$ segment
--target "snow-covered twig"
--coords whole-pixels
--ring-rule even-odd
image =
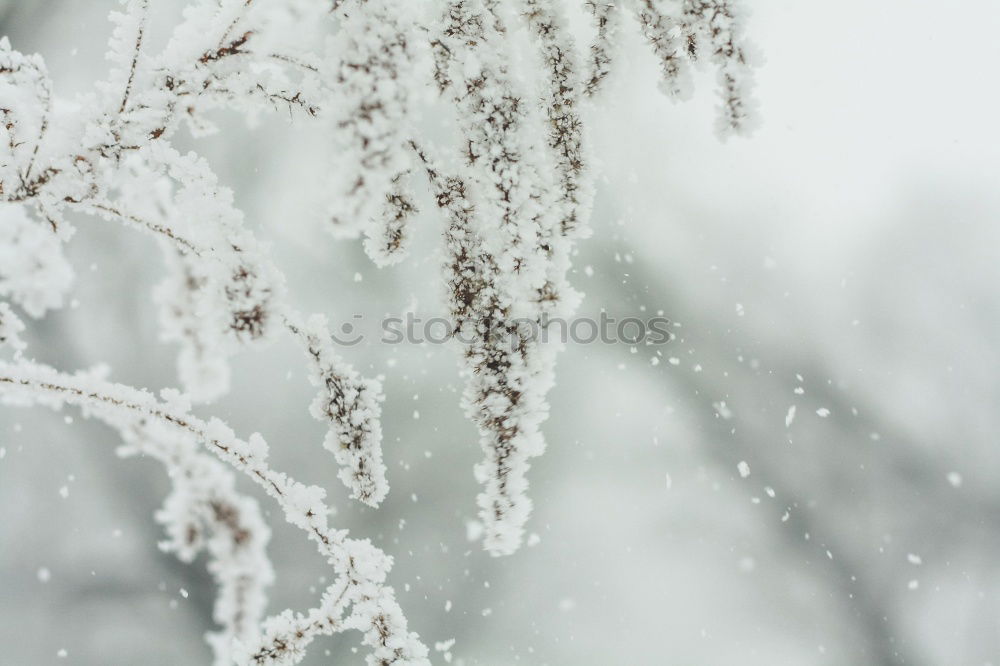
[[[616,47],[615,42],[622,15],[620,4],[607,0],[589,0],[586,5],[592,14],[597,33],[589,48],[589,66],[584,89],[587,96],[592,97],[599,92],[612,69]]]
[[[734,0],[630,0],[644,36],[650,44],[660,64],[662,77],[661,88],[668,97],[679,100],[689,99],[693,91],[691,65],[705,55],[718,69],[721,103],[716,128],[720,136],[726,137],[732,134],[749,134],[757,125],[756,104],[751,95],[753,84],[751,52],[744,35],[744,9]]]
[[[386,469],[382,459],[380,415],[383,396],[381,384],[378,380],[363,378],[337,355],[324,317],[314,314],[306,323],[290,317],[285,323],[304,348],[310,360],[310,381],[320,389],[309,411],[318,421],[329,423],[329,430],[323,445],[333,453],[341,468],[339,477],[355,498],[370,506],[377,507],[389,491],[385,476]]]
[[[25,330],[25,325],[6,302],[0,301],[0,351],[6,347],[13,350],[15,354],[19,354],[24,351],[26,345],[19,335]]]
[[[263,488],[280,505],[288,522],[303,530],[339,575],[333,587],[344,586],[336,604],[329,601],[329,593],[309,617],[317,617],[315,630],[305,631],[295,627],[297,621],[290,611],[265,621],[263,633],[248,640],[238,649],[239,663],[293,664],[302,658],[305,646],[318,634],[357,629],[364,633],[366,643],[374,648],[375,663],[426,664],[426,649],[415,634],[408,632],[406,622],[385,579],[392,560],[368,541],[349,538],[346,531],[331,528],[326,520],[331,511],[322,488],[303,484],[268,466],[268,445],[257,433],[242,441],[222,420],[205,421],[191,414],[183,397],[173,391],[165,394],[162,400],[145,391],[105,381],[92,373],[69,375],[35,362],[0,362],[0,393],[7,404],[29,405],[36,404],[58,409],[65,404],[79,406],[85,414],[105,421],[120,429],[157,427],[201,443],[208,450]],[[341,619],[350,603],[350,614]]]
[[[222,629],[207,636],[215,654],[215,666],[228,666],[233,663],[235,645],[253,640],[259,630],[266,606],[266,589],[273,581],[274,573],[266,552],[270,531],[255,500],[236,491],[234,474],[225,465],[202,450],[197,439],[190,434],[151,419],[107,412],[102,419],[118,428],[125,442],[119,451],[124,456],[140,454],[156,459],[164,465],[172,483],[172,489],[155,519],[166,528],[168,540],[160,544],[164,551],[174,553],[182,562],[191,563],[202,550],[209,554],[208,569],[219,587],[212,615]]]
[[[386,198],[409,167],[409,153],[406,145],[414,112],[413,90],[418,59],[415,10],[406,3],[402,4],[389,0],[342,3],[337,13],[341,23],[340,37],[331,56],[331,70],[328,75],[331,97],[328,102],[336,141],[336,159],[332,165],[333,182],[330,209],[332,231],[339,236],[355,237],[363,230],[381,219]]]

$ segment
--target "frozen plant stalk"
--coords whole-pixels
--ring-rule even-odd
[[[375,508],[389,492],[382,449],[381,379],[365,378],[337,353],[323,316],[300,316],[265,245],[250,230],[232,195],[198,154],[180,152],[171,141],[182,125],[197,139],[215,130],[212,113],[221,107],[251,116],[274,111],[326,133],[335,157],[324,179],[332,195],[321,223],[338,236],[364,236],[364,249],[378,266],[396,264],[409,252],[421,181],[442,216],[446,310],[461,338],[462,405],[477,428],[484,459],[475,467],[486,550],[498,556],[519,548],[533,504],[527,494],[529,462],[546,448],[542,431],[559,345],[535,335],[550,317],[570,317],[582,298],[567,279],[576,242],[588,236],[593,177],[583,105],[597,102],[614,65],[624,12],[631,12],[660,66],[663,92],[678,100],[691,95],[692,65],[710,63],[717,71],[720,98],[718,128],[723,135],[748,132],[755,124],[750,50],[744,40],[744,16],[736,0],[597,0],[578,6],[595,20],[596,40],[583,48],[574,42],[566,4],[552,0],[450,0],[443,4],[400,0],[192,0],[161,51],[149,49],[149,0],[125,0],[112,17],[108,75],[88,93],[67,100],[55,94],[42,57],[19,52],[0,38],[0,396],[4,404],[78,407],[121,432],[124,454],[142,453],[163,463],[173,487],[156,518],[168,532],[162,547],[188,562],[205,550],[219,592],[213,612],[219,629],[210,636],[218,664],[298,664],[315,637],[356,630],[368,648],[368,664],[424,665],[428,656],[386,583],[393,559],[369,542],[329,526],[325,489],[300,483],[270,466],[263,436],[240,438],[221,420],[193,415],[191,403],[209,404],[229,389],[229,360],[240,350],[258,348],[280,335],[291,335],[304,350],[310,379],[318,391],[309,411],[329,429],[324,441],[352,498]],[[23,314],[35,319],[63,306],[76,277],[62,250],[75,233],[70,218],[79,214],[151,235],[161,246],[167,274],[156,291],[163,340],[178,344],[179,390],[166,390],[159,395],[108,381],[104,371],[69,374],[28,358]],[[265,551],[271,533],[256,503],[236,490],[234,470],[261,487],[281,508],[286,521],[304,531],[337,574],[312,609],[263,617],[273,572]],[[455,134],[438,146],[421,134],[419,116],[428,103],[446,107]],[[513,51],[520,39],[535,47],[522,58]]]

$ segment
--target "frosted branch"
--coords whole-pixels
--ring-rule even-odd
[[[340,39],[332,56],[330,112],[334,126],[337,159],[334,163],[330,214],[333,232],[338,236],[354,237],[380,216],[383,203],[397,180],[410,168],[406,143],[413,111],[412,92],[417,56],[413,23],[415,19],[407,5],[383,0],[368,1],[344,3],[339,11],[341,23]]]
[[[163,551],[174,553],[182,562],[191,563],[202,550],[209,553],[208,569],[219,589],[213,608],[213,619],[223,628],[207,636],[215,653],[215,666],[228,666],[233,663],[234,643],[252,641],[257,634],[266,606],[266,588],[273,582],[274,572],[265,550],[271,535],[256,501],[235,491],[235,477],[225,465],[200,450],[196,439],[189,434],[145,418],[116,418],[109,413],[104,419],[118,428],[126,444],[119,450],[123,456],[142,454],[160,461],[165,467],[174,486],[155,518],[166,528],[168,540],[160,544]]]
[[[539,427],[546,418],[558,343],[545,343],[537,334],[551,317],[571,315],[581,298],[567,278],[576,241],[588,235],[593,179],[581,106],[601,88],[611,71],[622,13],[616,3],[595,0],[580,8],[594,15],[597,37],[581,54],[557,0],[452,0],[441,7],[382,0],[275,0],[193,0],[159,52],[149,49],[149,0],[127,0],[112,16],[108,77],[90,93],[68,101],[55,97],[42,58],[17,52],[0,38],[0,293],[32,318],[62,305],[75,276],[62,251],[74,230],[66,216],[80,213],[129,227],[154,237],[164,253],[168,273],[156,291],[163,340],[179,343],[178,373],[189,398],[166,392],[162,398],[88,374],[70,375],[21,359],[23,324],[6,301],[0,302],[0,343],[15,361],[0,361],[0,392],[5,402],[78,407],[120,430],[130,452],[144,452],[166,465],[174,486],[158,518],[167,528],[166,548],[186,561],[205,549],[220,592],[214,615],[223,629],[212,638],[218,663],[293,664],[316,636],[359,630],[375,664],[426,664],[426,650],[411,631],[385,580],[392,560],[375,546],[328,527],[324,489],[299,483],[267,465],[267,446],[259,434],[242,441],[221,421],[195,418],[187,401],[210,402],[229,389],[229,358],[241,349],[266,343],[284,330],[306,351],[310,381],[319,389],[309,411],[329,429],[324,440],[352,497],[376,507],[389,491],[381,446],[381,381],[363,377],[339,356],[323,317],[300,317],[289,303],[282,274],[245,223],[232,195],[198,154],[182,154],[169,142],[183,123],[196,138],[213,131],[211,111],[226,107],[252,117],[267,110],[329,128],[336,158],[324,178],[330,189],[327,226],[338,236],[364,236],[364,249],[378,266],[395,265],[409,252],[418,195],[411,181],[420,168],[444,220],[446,302],[454,330],[462,335],[463,408],[477,427],[484,459],[474,470],[483,488],[477,499],[488,551],[498,556],[518,549],[532,505],[526,490],[530,460],[546,447]],[[750,56],[736,0],[621,0],[629,5],[661,68],[664,92],[675,99],[689,96],[691,63],[710,62],[718,71],[721,98],[719,128],[724,135],[749,131],[755,120]],[[337,577],[311,611],[261,618],[273,573],[263,551],[269,535],[255,503],[235,492],[232,471],[199,449],[199,444],[264,488],[334,567]],[[454,113],[455,141],[436,156],[420,137],[419,106],[435,89]],[[535,47],[536,66],[515,51],[525,40]]]
[[[621,6],[607,0],[593,0],[585,3],[592,14],[597,33],[589,49],[589,67],[585,82],[584,91],[588,97],[594,96],[601,90],[606,79],[611,72],[616,49],[615,41],[621,21]]]
[[[383,584],[392,560],[366,540],[350,539],[346,531],[330,528],[326,520],[331,511],[325,500],[325,490],[303,484],[268,466],[268,444],[257,434],[241,441],[227,425],[217,419],[205,421],[189,413],[187,404],[175,393],[166,393],[162,401],[146,391],[105,381],[92,374],[68,375],[37,363],[0,361],[0,392],[5,403],[25,406],[36,404],[59,409],[65,404],[81,407],[86,415],[95,417],[121,428],[125,425],[144,427],[151,423],[200,443],[209,451],[263,488],[280,505],[288,522],[303,530],[337,572],[348,601],[354,604],[349,617],[342,623],[328,614],[332,610],[326,599],[312,615],[323,616],[324,622],[315,632],[330,633],[349,627],[364,632],[364,642],[374,648],[375,663],[426,664],[426,649],[415,634],[409,633],[391,588]],[[242,646],[238,663],[297,664],[315,634],[285,631],[296,621],[288,611],[265,622],[264,632]],[[283,634],[277,645],[273,642],[275,634]],[[266,646],[247,650],[246,645]]]
[[[745,42],[743,23],[744,11],[734,0],[633,0],[633,8],[643,33],[659,62],[662,76],[661,88],[668,97],[681,100],[688,99],[693,91],[691,64],[705,55],[717,67],[721,101],[716,129],[722,138],[734,134],[749,134],[756,126],[756,104],[751,95],[753,85],[752,60],[749,47]]]
[[[341,468],[338,475],[353,497],[376,508],[388,492],[381,447],[382,434],[379,419],[383,397],[381,382],[363,378],[337,355],[325,318],[315,314],[305,323],[299,322],[297,317],[290,317],[287,322],[288,327],[304,348],[310,360],[310,382],[320,389],[310,408],[310,413],[318,420],[328,424],[329,430],[324,441],[325,448],[333,453]]]
[[[0,301],[0,351],[6,347],[13,350],[15,354],[20,354],[26,347],[26,345],[19,335],[25,330],[25,325],[6,302]]]

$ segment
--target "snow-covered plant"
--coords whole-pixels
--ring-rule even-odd
[[[381,383],[376,379],[364,379],[337,355],[324,318],[315,314],[306,324],[288,323],[288,327],[300,340],[310,359],[310,381],[320,389],[311,407],[311,413],[318,420],[329,423],[329,431],[323,443],[341,465],[340,477],[354,498],[376,508],[387,493],[386,469],[382,460],[380,415],[382,395]]]
[[[16,354],[20,354],[26,347],[26,345],[19,335],[25,330],[25,326],[18,316],[13,312],[8,303],[0,301],[0,348],[6,347],[13,350]]]
[[[232,663],[231,652],[240,664],[296,664],[314,637],[357,628],[372,649],[370,663],[424,664],[427,651],[408,627],[391,589],[384,584],[392,560],[368,541],[349,538],[346,531],[331,528],[326,520],[331,511],[322,488],[305,485],[268,466],[268,444],[256,433],[244,441],[219,419],[205,421],[190,413],[190,400],[175,391],[164,391],[160,400],[148,392],[104,380],[99,370],[71,375],[32,361],[0,361],[0,386],[8,404],[41,405],[59,409],[66,404],[82,407],[84,415],[99,419],[118,429],[129,445],[125,452],[141,451],[163,461],[176,485],[158,519],[166,525],[170,539],[165,546],[187,561],[202,548],[207,548],[213,560],[209,565],[221,588],[214,615],[225,630],[213,637],[217,664]],[[302,615],[287,611],[264,620],[261,628],[255,624],[263,610],[263,591],[273,576],[263,548],[269,536],[255,503],[235,493],[229,470],[202,454],[197,442],[262,487],[280,505],[288,522],[304,531],[338,574],[316,607]]]
[[[634,0],[632,8],[646,38],[659,62],[662,75],[661,90],[669,97],[680,100],[688,99],[694,92],[690,66],[704,57],[718,69],[721,102],[717,130],[723,136],[752,130],[756,122],[755,110],[749,92],[752,82],[751,72],[752,58],[743,39],[743,9],[734,0]],[[607,32],[607,11],[594,10],[599,21],[606,21],[602,31]]]
[[[478,428],[485,457],[475,471],[484,488],[478,499],[487,550],[496,556],[517,550],[531,509],[526,478],[530,460],[546,447],[541,432],[559,344],[530,333],[554,317],[570,316],[582,298],[567,279],[576,242],[586,236],[594,186],[583,112],[611,73],[626,9],[658,59],[667,95],[687,96],[689,64],[708,60],[719,70],[722,134],[747,131],[753,120],[748,52],[742,38],[742,15],[732,0],[600,0],[580,6],[593,14],[596,35],[582,48],[562,3],[554,0],[458,0],[426,4],[387,0],[194,0],[159,51],[148,48],[149,0],[125,0],[112,17],[108,76],[84,96],[57,97],[41,56],[18,53],[5,37],[0,42],[0,200],[0,294],[33,319],[62,306],[75,276],[62,251],[80,213],[153,235],[161,246],[167,273],[156,291],[163,340],[177,343],[180,390],[164,390],[160,396],[109,381],[106,370],[65,373],[25,357],[24,323],[5,299],[0,306],[0,395],[7,404],[75,406],[121,432],[124,454],[141,453],[162,462],[174,486],[157,518],[169,536],[162,546],[186,562],[205,550],[219,590],[214,617],[222,629],[210,636],[218,664],[297,664],[313,637],[356,629],[362,633],[370,664],[423,664],[428,656],[385,583],[392,559],[370,543],[328,526],[324,489],[302,484],[268,465],[266,441],[257,433],[243,440],[218,419],[203,420],[191,412],[192,403],[210,403],[229,389],[229,359],[237,352],[288,334],[302,346],[311,381],[319,391],[309,411],[329,428],[325,441],[353,498],[376,507],[389,491],[381,448],[381,383],[362,376],[339,354],[322,315],[301,315],[292,304],[281,273],[203,157],[179,151],[171,141],[183,127],[195,139],[214,130],[212,111],[224,107],[249,115],[277,111],[324,133],[331,144],[326,225],[335,236],[364,237],[364,249],[379,267],[405,258],[421,182],[444,218],[443,290],[456,335],[462,342],[463,405]],[[273,572],[265,551],[270,532],[255,501],[237,492],[234,469],[262,487],[282,507],[287,521],[305,531],[338,574],[314,609],[263,618]],[[417,120],[427,104],[446,109],[455,132],[447,142],[428,138]]]
[[[512,4],[457,0],[449,3],[439,22],[430,28],[435,81],[441,94],[453,102],[460,137],[454,175],[445,174],[415,137],[414,144],[429,176],[438,205],[445,211],[448,258],[445,268],[453,327],[466,342],[462,367],[468,382],[462,399],[468,414],[478,425],[485,459],[475,470],[484,488],[478,499],[486,549],[497,556],[517,550],[532,506],[526,493],[528,460],[544,451],[545,443],[539,428],[547,415],[546,395],[553,382],[557,344],[530,334],[555,317],[567,317],[576,309],[581,296],[566,280],[575,242],[589,233],[587,222],[592,194],[592,176],[581,107],[584,99],[595,94],[611,68],[618,6],[590,3],[598,34],[590,49],[590,70],[586,68],[560,3],[549,0],[523,0]],[[717,47],[714,57],[723,74],[720,125],[723,134],[750,130],[752,102],[745,97],[750,78],[738,16],[728,2],[648,2],[632,4],[644,33],[659,57],[667,40],[675,40],[679,24],[669,18],[683,16]],[[519,68],[514,28],[525,29],[537,56]],[[653,11],[660,20],[652,29],[644,18]],[[671,73],[664,70],[665,86],[671,87]],[[694,50],[675,55],[693,60]]]

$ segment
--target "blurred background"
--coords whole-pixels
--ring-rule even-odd
[[[600,105],[587,111],[600,172],[591,239],[581,243],[572,281],[587,294],[580,315],[645,316],[663,310],[678,338],[666,346],[572,345],[560,356],[544,455],[532,465],[530,544],[512,557],[494,560],[467,536],[475,516],[477,435],[460,409],[456,347],[365,343],[344,352],[359,370],[386,376],[385,449],[392,491],[378,512],[350,502],[321,443],[324,427],[306,413],[312,394],[299,351],[287,340],[235,360],[233,392],[210,411],[244,434],[259,430],[271,443],[274,466],[328,489],[341,525],[375,541],[397,559],[391,578],[411,625],[429,645],[453,639],[452,664],[1000,665],[1000,352],[1000,125],[997,121],[1000,5],[989,0],[806,3],[789,0],[756,0],[748,30],[764,56],[756,87],[764,125],[753,138],[718,142],[713,133],[714,80],[703,74],[693,102],[674,106],[658,94],[656,65],[630,22],[622,32],[622,57]],[[116,434],[73,413],[0,409],[0,664],[208,664],[213,588],[202,561],[186,567],[155,548],[162,535],[152,518],[169,486],[157,462],[115,457]],[[428,318],[444,312],[439,274],[441,218],[425,195],[411,258],[398,267],[378,271],[355,243],[335,241],[321,228],[317,172],[329,158],[313,130],[276,115],[255,127],[223,115],[224,131],[198,144],[285,272],[299,309],[326,313],[334,323],[411,311]],[[164,272],[159,250],[150,238],[101,221],[81,219],[70,252],[80,279],[70,308],[33,323],[30,339],[36,356],[67,370],[107,361],[118,380],[155,389],[176,384],[173,348],[160,344],[150,291]],[[62,97],[90,89],[102,75],[112,0],[0,1],[0,29],[18,50],[43,53]],[[274,514],[270,553],[278,571],[270,611],[311,607],[329,571],[306,540]],[[356,633],[314,644],[306,663],[363,664]]]

